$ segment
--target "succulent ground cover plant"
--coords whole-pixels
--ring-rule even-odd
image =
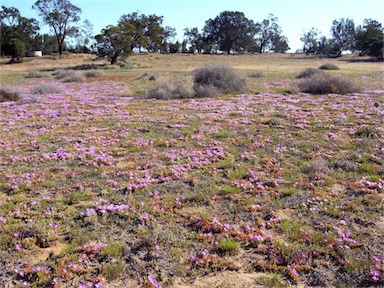
[[[218,272],[241,283],[273,287],[286,287],[299,285],[323,287],[330,286],[367,287],[380,286],[383,281],[383,164],[383,88],[347,95],[316,95],[278,92],[290,90],[295,83],[294,72],[291,79],[256,79],[260,92],[192,99],[168,100],[139,99],[122,96],[135,87],[117,77],[114,72],[94,81],[62,83],[52,79],[44,82],[61,88],[61,93],[45,95],[32,103],[0,102],[0,267],[0,286],[12,285],[36,287],[109,287],[113,285],[146,287],[197,287],[201,278],[212,284]],[[41,83],[38,78],[18,84],[21,98],[29,98],[29,91]],[[137,79],[141,71],[129,79]]]

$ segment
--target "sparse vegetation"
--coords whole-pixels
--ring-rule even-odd
[[[37,287],[95,287],[119,285],[138,287],[216,286],[317,287],[380,287],[383,278],[380,215],[383,204],[382,113],[383,86],[380,72],[383,66],[378,62],[344,61],[354,57],[326,60],[343,68],[338,72],[354,82],[364,81],[365,92],[352,95],[314,95],[298,93],[296,75],[306,67],[319,66],[319,59],[298,55],[175,55],[133,54],[130,60],[136,64],[129,70],[115,66],[103,70],[104,76],[80,83],[66,82],[48,77],[25,80],[24,76],[30,71],[74,70],[82,74],[92,58],[84,55],[70,55],[54,60],[45,57],[10,66],[10,71],[1,70],[2,90],[19,91],[21,102],[0,103],[0,259],[0,282],[6,285]],[[250,71],[269,71],[266,78],[249,80],[248,91],[237,96],[220,92],[212,98],[197,98],[191,68],[210,63],[229,63],[244,76]],[[149,84],[165,83],[157,100],[120,96],[141,91]],[[161,71],[162,78],[149,83],[150,71]],[[44,96],[31,95],[34,89],[44,91]]]
[[[104,73],[102,71],[94,69],[90,70],[84,71],[83,75],[86,77],[100,77],[104,75]]]

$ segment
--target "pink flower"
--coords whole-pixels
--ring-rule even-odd
[[[153,286],[154,287],[159,288],[157,287],[161,287],[161,285],[150,275],[149,274],[148,279],[151,283]]]

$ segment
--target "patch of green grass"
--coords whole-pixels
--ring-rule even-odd
[[[300,239],[302,237],[303,233],[302,231],[303,225],[302,223],[296,220],[285,218],[287,219],[282,219],[278,226],[284,233],[287,237],[289,241],[296,241]]]
[[[125,265],[125,263],[123,262],[119,262],[115,263],[108,263],[104,265],[102,269],[102,273],[104,276],[108,281],[112,281],[118,279],[122,272],[123,272]]]
[[[226,175],[228,179],[233,180],[240,179],[244,179],[247,175],[248,170],[247,167],[241,166],[239,166],[232,170],[227,173],[227,175]]]
[[[240,244],[233,239],[225,239],[220,242],[218,248],[219,252],[223,253],[224,254],[235,254],[239,250]]]

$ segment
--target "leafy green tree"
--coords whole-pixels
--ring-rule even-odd
[[[313,54],[314,54],[318,52],[318,44],[319,40],[318,38],[321,33],[320,32],[320,31],[314,28],[309,29],[311,30],[305,32],[301,35],[300,39],[303,43],[303,45],[302,52],[308,54],[306,55]]]
[[[11,38],[9,43],[10,47],[10,54],[12,58],[11,62],[22,62],[23,57],[24,58],[26,51],[25,45],[23,41],[17,38]]]
[[[356,36],[355,27],[353,20],[348,18],[341,18],[341,19],[333,21],[331,29],[332,43],[336,53],[336,56],[340,56],[343,51],[352,50],[354,49]]]
[[[59,49],[59,54],[62,55],[63,49],[65,44],[65,40],[67,36],[73,36],[78,31],[78,27],[74,25],[80,20],[81,9],[73,4],[68,0],[38,0],[32,7],[33,9],[37,9],[40,17],[42,18],[44,22],[52,28],[56,37]]]
[[[100,32],[102,33],[95,36],[96,44],[95,44],[98,56],[102,58],[107,58],[111,64],[115,64],[119,58],[124,59],[129,56],[132,52],[131,46],[134,42],[134,38],[131,36],[126,34],[120,27],[114,26],[108,26]]]
[[[207,20],[204,27],[204,32],[207,38],[208,42],[218,45],[220,50],[225,51],[229,54],[232,52],[238,52],[245,51],[254,44],[254,36],[256,32],[254,22],[245,17],[244,13],[235,11],[224,11],[217,16],[216,18]]]
[[[365,19],[363,25],[357,27],[356,38],[356,49],[359,50],[361,55],[367,55],[383,60],[384,35],[382,25],[378,21],[370,19]]]
[[[203,49],[204,45],[204,41],[205,41],[204,37],[197,27],[192,27],[194,28],[185,28],[184,31],[184,38],[185,36],[187,42],[190,46],[190,50],[193,54],[196,50],[199,53],[201,53]]]
[[[2,6],[0,12],[0,23],[1,27],[0,40],[1,46],[0,44],[1,55],[10,55],[14,49],[14,47],[11,47],[11,39],[17,39],[21,40],[24,44],[26,50],[40,49],[41,39],[38,34],[39,28],[38,24],[36,20],[32,18],[28,18],[21,16],[19,10],[13,7],[8,7]]]
[[[175,35],[175,29],[168,27],[163,27],[163,16],[138,14],[138,12],[133,12],[133,13],[122,15],[118,23],[118,26],[122,31],[125,35],[130,35],[133,40],[130,44],[131,45],[130,49],[138,48],[140,52],[143,49],[153,52],[163,51],[167,49],[167,41]]]
[[[289,49],[288,42],[287,38],[282,35],[282,28],[278,24],[278,18],[273,15],[274,14],[269,14],[268,18],[260,22],[256,23],[256,43],[259,53],[270,51],[274,51],[277,44],[280,49],[285,49],[284,52]],[[276,41],[277,38],[280,41]]]

